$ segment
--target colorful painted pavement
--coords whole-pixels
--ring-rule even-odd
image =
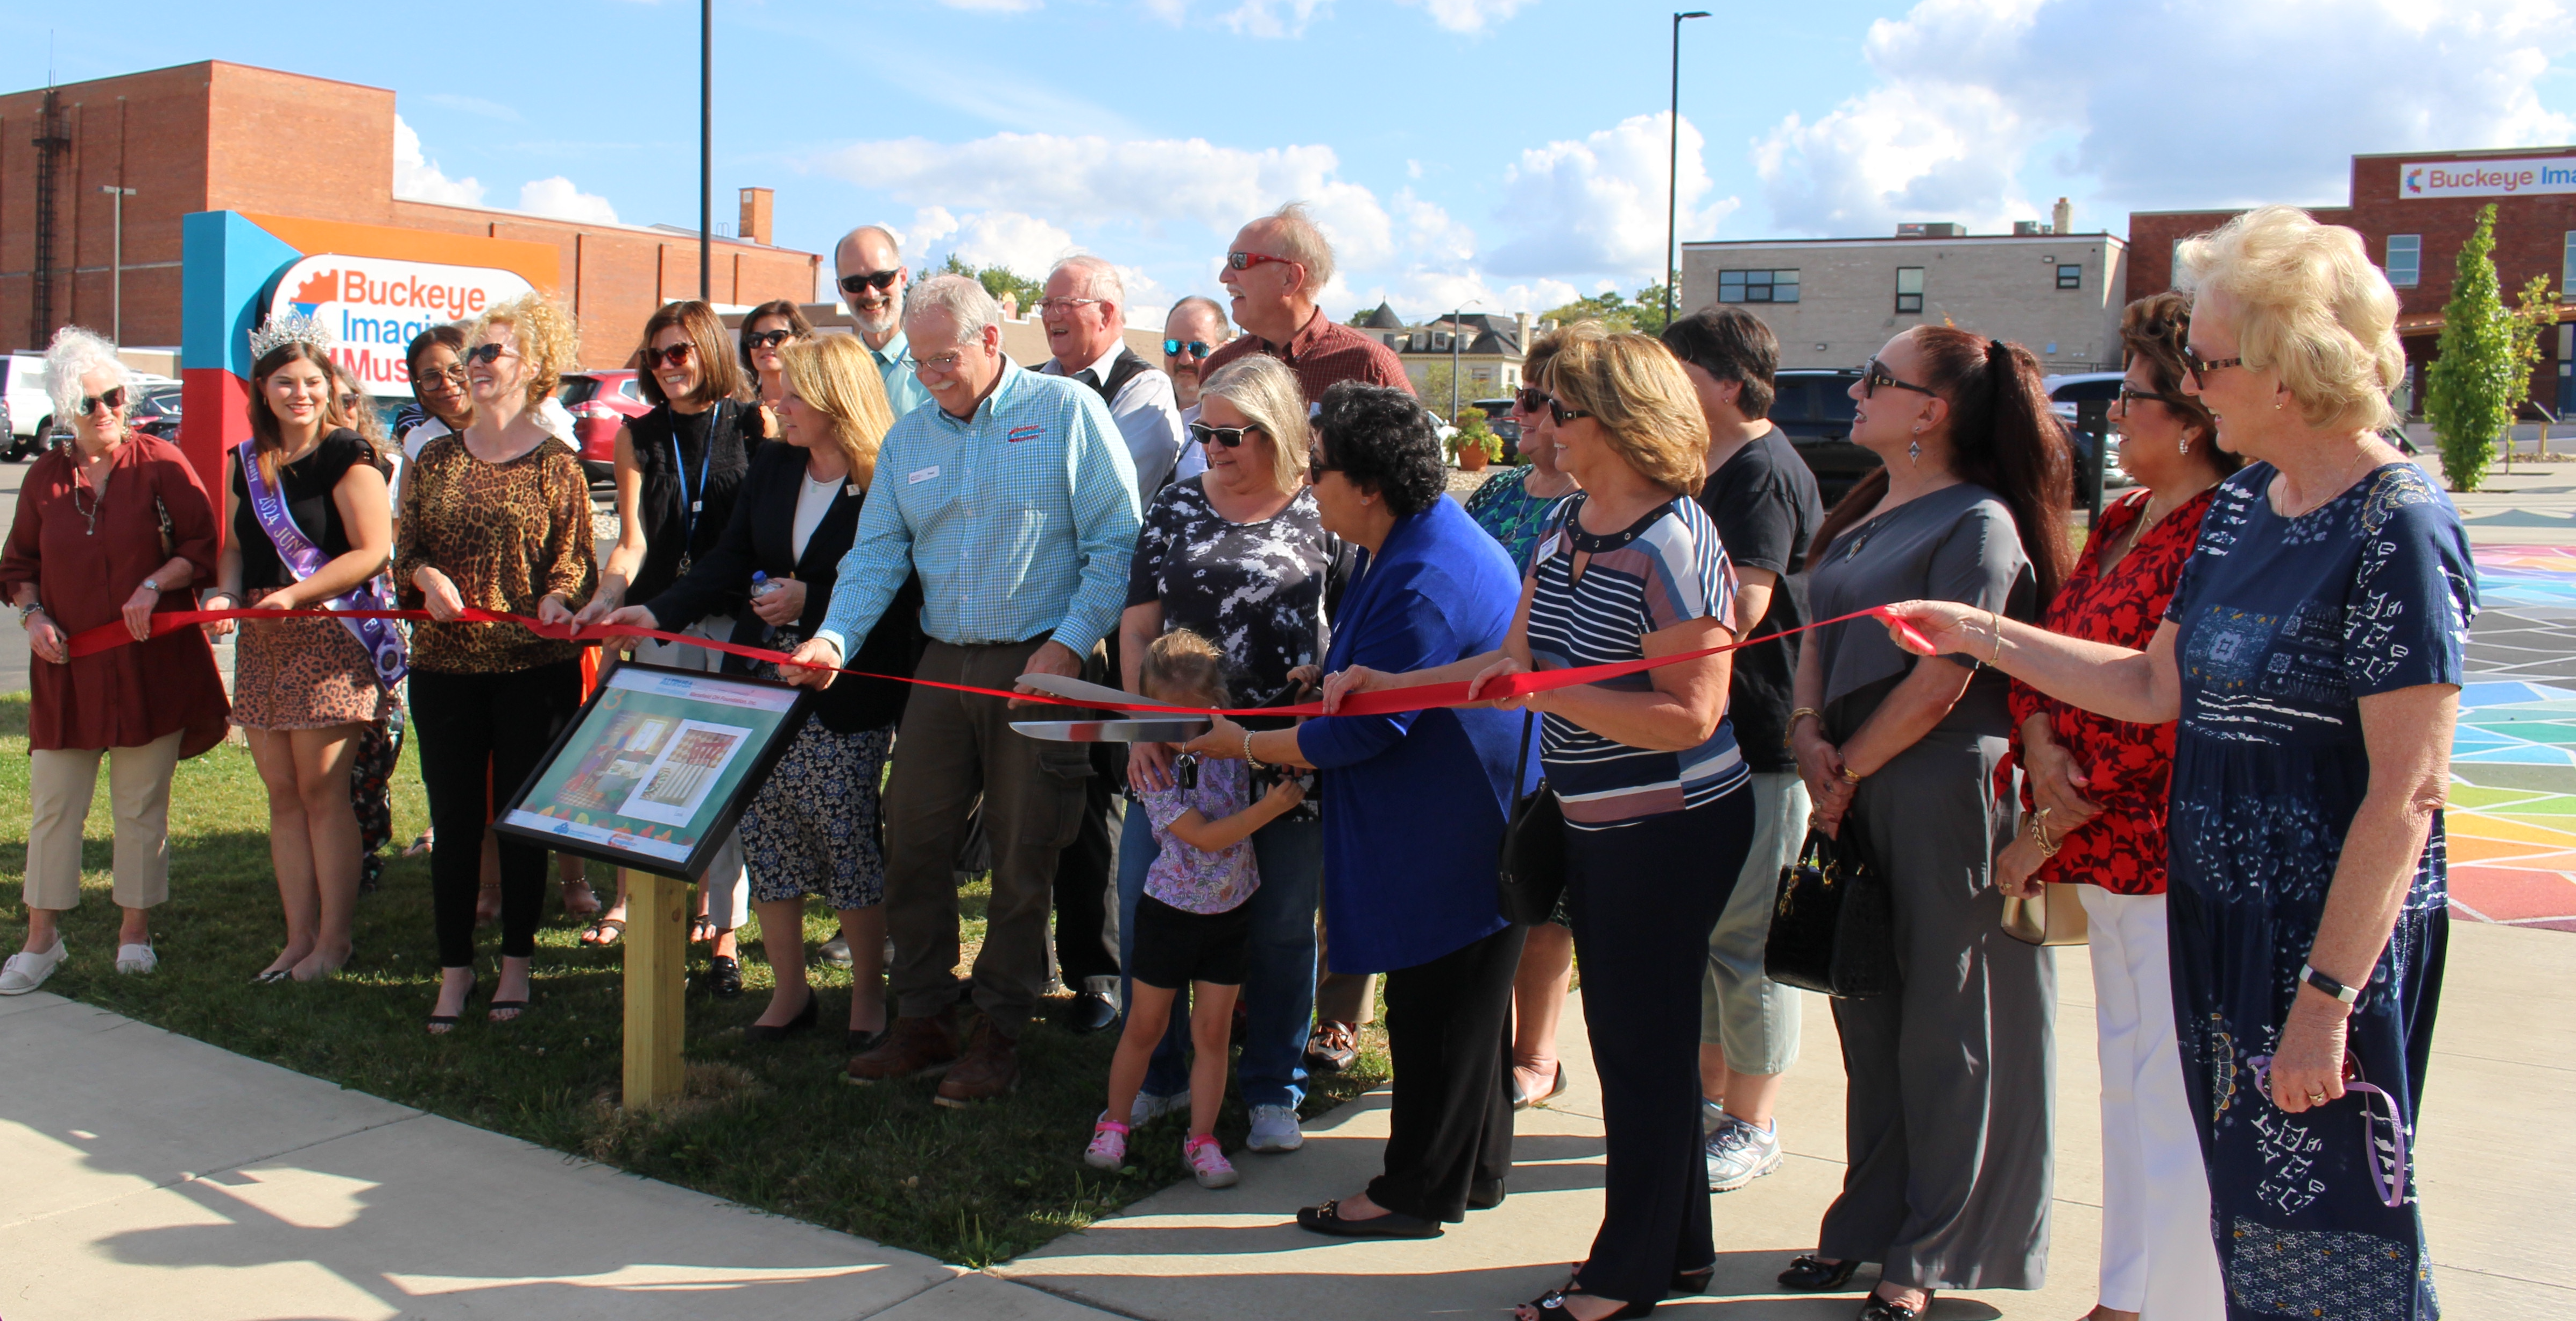
[[[2452,908],[2458,918],[2576,931],[2576,548],[2517,546],[2477,546],[2483,608],[2469,647],[2470,673],[2453,750],[2453,784],[2448,814]]]

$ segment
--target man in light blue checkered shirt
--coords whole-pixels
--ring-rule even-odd
[[[1020,369],[1000,353],[999,308],[974,279],[945,275],[921,283],[911,294],[905,326],[931,404],[900,417],[888,432],[825,621],[795,659],[834,666],[858,650],[909,575],[918,572],[925,594],[920,623],[932,640],[915,675],[939,682],[1008,690],[1028,671],[1079,676],[1084,659],[1117,622],[1140,520],[1132,461],[1107,407],[1089,386]],[[1017,1081],[1016,1045],[1048,977],[1048,918],[1060,854],[1079,828],[1091,766],[1087,745],[1037,741],[1011,731],[1004,701],[924,686],[907,699],[884,808],[888,844],[885,917],[895,950],[889,985],[897,1019],[881,1041],[848,1063],[849,1080],[864,1083],[949,1067],[935,1099],[956,1107],[1008,1093]],[[955,1020],[958,917],[953,870],[979,793],[994,860],[986,940],[973,968],[973,999],[983,1014],[961,1056]],[[831,673],[807,670],[804,682],[828,686]]]

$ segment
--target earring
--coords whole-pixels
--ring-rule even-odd
[[[1919,439],[1909,442],[1908,452],[1910,464],[1919,464],[1919,460],[1922,449]]]

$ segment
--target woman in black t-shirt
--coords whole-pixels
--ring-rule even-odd
[[[379,674],[379,657],[340,619],[245,620],[236,654],[233,723],[243,727],[270,801],[271,850],[287,924],[287,944],[257,980],[312,980],[332,974],[350,958],[354,908],[360,871],[360,827],[351,802],[351,775],[361,733],[396,701]],[[230,530],[206,608],[313,609],[364,585],[388,565],[393,538],[386,482],[373,446],[347,425],[337,398],[337,379],[320,344],[290,339],[259,356],[247,410],[254,440],[233,452],[226,502]],[[283,522],[273,530],[257,516],[247,464],[283,505]],[[218,622],[208,632],[230,632],[229,622]]]

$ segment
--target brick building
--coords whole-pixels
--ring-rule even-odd
[[[2498,207],[2493,258],[2507,307],[2517,306],[2519,290],[2534,275],[2547,275],[2560,305],[2560,325],[2535,378],[2532,398],[2562,414],[2576,407],[2576,309],[2566,289],[2576,278],[2576,146],[2495,150],[2358,155],[2353,157],[2347,206],[2308,208],[2320,221],[2357,230],[2401,297],[2400,327],[2409,361],[2408,411],[2420,413],[2423,368],[2434,358],[2458,251],[2473,231],[2479,210],[2491,203]],[[2126,296],[2131,300],[2172,286],[2175,243],[2224,223],[2239,210],[2132,212]]]
[[[393,196],[395,94],[388,90],[217,61],[0,96],[0,348],[42,347],[63,323],[111,331],[115,200],[102,190],[124,186],[122,250],[122,340],[137,346],[177,346],[181,341],[182,217],[193,212],[231,211],[546,244],[559,252],[558,295],[580,320],[585,366],[614,368],[630,354],[643,321],[661,301],[698,295],[699,249],[695,231],[562,221],[511,212],[420,203]],[[819,257],[768,245],[769,190],[745,189],[741,237],[713,241],[712,296],[721,305],[813,297]]]

